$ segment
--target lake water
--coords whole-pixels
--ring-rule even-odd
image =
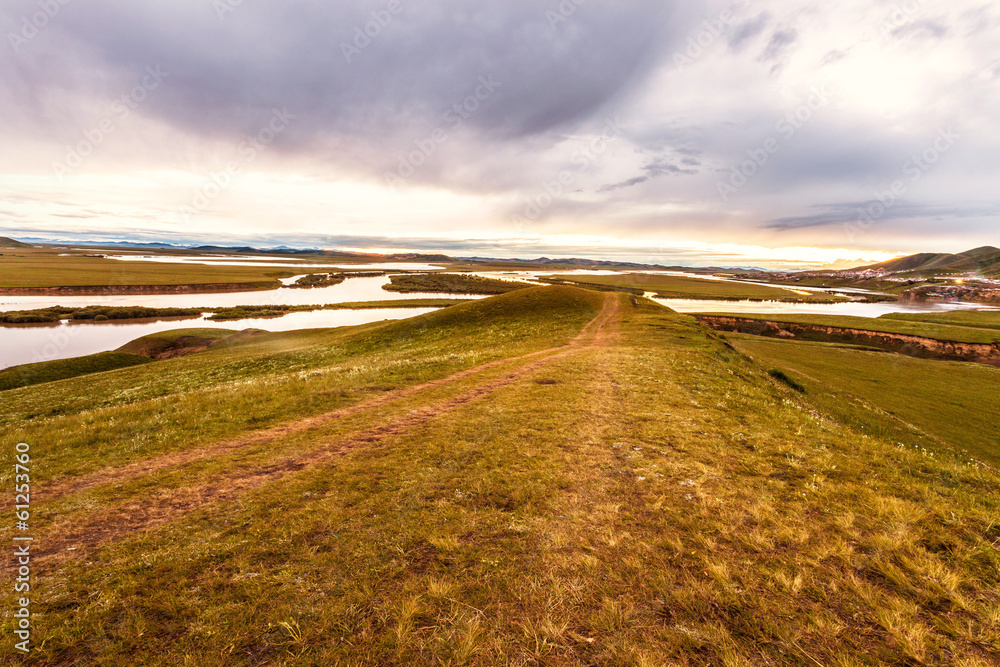
[[[307,289],[280,289],[263,291],[208,294],[130,295],[66,296],[0,296],[0,311],[23,310],[42,308],[58,305],[66,307],[83,307],[89,305],[114,306],[142,306],[164,308],[202,308],[229,307],[241,305],[305,305],[439,297],[462,298],[462,295],[422,294],[405,294],[383,290],[382,286],[389,283],[388,277],[351,278],[340,284],[328,287]],[[295,282],[293,277],[284,282]]]
[[[406,308],[402,309],[324,311],[293,313],[274,319],[249,319],[232,322],[212,322],[203,317],[122,323],[106,322],[97,323],[81,322],[0,327],[0,369],[16,365],[82,356],[116,349],[137,338],[162,331],[185,328],[208,328],[241,330],[253,328],[276,332],[315,328],[328,328],[357,325],[386,320],[404,319],[434,311],[434,308]]]

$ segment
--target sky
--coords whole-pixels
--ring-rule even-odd
[[[356,0],[349,2],[234,0],[5,0],[0,12],[0,234],[20,238],[153,241],[430,252],[493,257],[581,256],[668,264],[813,268],[868,263],[915,252],[957,252],[1000,241],[1000,4],[980,1],[648,0]]]

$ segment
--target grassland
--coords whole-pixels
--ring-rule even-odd
[[[383,286],[383,290],[406,293],[441,293],[487,295],[499,295],[527,288],[532,286],[524,283],[494,279],[471,275],[443,273],[435,274],[420,274],[394,275],[390,277],[390,284]]]
[[[116,352],[105,352],[97,354],[69,359],[28,364],[17,366],[0,371],[0,391],[56,381],[148,363],[151,359],[139,355]]]
[[[844,297],[831,296],[827,294],[811,294],[794,292],[788,289],[764,285],[658,274],[628,273],[611,276],[600,276],[548,275],[544,279],[565,284],[578,284],[622,288],[635,291],[655,293],[660,298],[727,300],[733,301],[742,300],[826,303],[846,301]]]
[[[153,358],[163,357],[173,352],[178,352],[174,356],[181,356],[180,352],[187,352],[197,349],[206,349],[224,339],[229,338],[239,333],[235,330],[208,328],[187,328],[154,333],[136,339],[119,348],[116,352]]]
[[[109,287],[148,286],[172,286],[230,284],[248,285],[261,289],[273,289],[281,286],[278,278],[294,275],[293,271],[263,267],[227,266],[114,260],[96,256],[92,253],[74,252],[57,248],[17,248],[0,254],[0,288]]]
[[[32,442],[36,565],[45,581],[34,596],[34,664],[139,665],[774,665],[991,664],[1000,646],[999,474],[969,461],[944,440],[931,453],[899,446],[825,410],[810,393],[797,393],[694,321],[642,299],[556,287],[523,290],[402,321],[346,329],[262,335],[187,357],[6,392],[0,411],[5,452],[17,441]],[[16,660],[9,641],[0,647],[0,660]]]
[[[341,273],[332,273],[330,274],[310,274],[300,277],[289,287],[296,288],[316,288],[333,286],[341,284],[346,280],[346,276]]]
[[[1000,369],[975,364],[921,359],[830,344],[765,339],[736,334],[728,337],[739,349],[791,375],[827,410],[863,431],[887,439],[940,452],[943,442],[993,465],[1000,466],[1000,435],[997,430],[996,415],[1000,413]]]
[[[979,328],[973,325],[980,320],[976,318],[957,319],[945,321],[954,323],[937,323],[920,319],[899,318],[894,316],[875,318],[814,314],[758,314],[736,313],[705,313],[705,315],[751,319],[781,323],[813,325],[917,336],[939,340],[970,343],[991,343],[1000,342],[1000,328]],[[958,325],[959,320],[969,325]]]
[[[199,316],[204,312],[200,309],[133,307],[88,306],[81,308],[55,306],[47,308],[19,311],[0,312],[0,323],[9,324],[38,323],[50,323],[65,320],[97,321],[114,320],[126,320],[160,318],[193,317]]]
[[[969,311],[965,310],[942,313],[895,313],[883,316],[879,319],[889,319],[913,322],[919,322],[986,329],[1000,329],[1000,311]]]

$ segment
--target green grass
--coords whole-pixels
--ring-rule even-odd
[[[24,311],[10,311],[0,313],[0,322],[9,324],[57,322],[64,319],[79,320],[123,320],[184,317],[196,317],[204,313],[202,309],[130,307],[89,306],[82,308],[72,308],[56,306],[53,307]]]
[[[207,328],[189,328],[154,333],[131,341],[118,349],[117,352],[121,352],[149,357],[155,357],[173,348],[180,347],[191,347],[211,344],[236,334],[236,330]]]
[[[296,288],[313,288],[333,286],[341,284],[347,279],[343,273],[333,273],[329,274],[311,274],[298,278],[291,287]]]
[[[986,328],[974,328],[970,326],[958,326],[947,323],[938,323],[891,317],[870,318],[834,315],[810,314],[763,314],[741,313],[703,313],[708,316],[731,317],[783,323],[824,326],[917,336],[945,341],[972,343],[991,343],[1000,342],[1000,331]],[[977,320],[969,319],[970,325]]]
[[[977,364],[918,359],[895,354],[862,350],[828,344],[764,339],[736,334],[729,337],[739,349],[768,364],[777,365],[805,387],[824,409],[839,415],[865,432],[938,452],[956,450],[995,465],[1000,465],[1000,437],[997,430],[996,415],[1000,413],[1000,369]]]
[[[456,306],[408,320],[344,328],[236,337],[232,345],[220,344],[209,351],[153,364],[148,372],[127,369],[89,378],[6,392],[0,408],[0,427],[24,441],[58,441],[60,446],[37,471],[51,479],[105,465],[190,447],[195,432],[197,441],[227,437],[312,413],[326,407],[348,405],[390,388],[427,381],[479,363],[566,342],[596,311],[600,296],[571,288],[535,292],[509,302],[510,295]],[[187,329],[152,334],[125,345],[117,351],[153,357],[187,341],[207,343],[232,336],[236,331],[217,329]],[[98,442],[107,460],[103,463],[91,457]]]
[[[660,298],[723,300],[742,300],[829,303],[845,301],[843,297],[832,297],[826,294],[813,295],[796,293],[790,290],[764,285],[656,274],[630,273],[612,276],[594,276],[554,275],[544,276],[546,280],[610,287],[624,288],[643,292],[654,292]]]
[[[4,252],[0,258],[0,288],[88,287],[95,286],[167,286],[221,284],[251,284],[258,288],[280,288],[277,278],[294,275],[294,271],[263,267],[227,266],[113,260],[74,252],[67,256],[59,256],[67,250],[51,248],[20,248],[10,252]]]
[[[97,354],[63,360],[59,360],[22,365],[13,367],[0,371],[0,391],[66,379],[149,363],[150,359],[144,356],[117,352],[106,352]]]
[[[455,406],[412,427],[257,487],[239,487],[238,481],[328,452],[339,442],[407,417],[480,386],[483,378],[469,377],[238,451],[216,451],[192,462],[37,501],[32,512],[39,551],[83,526],[113,532],[115,523],[167,508],[147,530],[36,563],[43,583],[33,599],[36,664],[155,665],[777,665],[988,664],[1000,647],[1000,502],[997,472],[959,457],[902,448],[838,417],[782,383],[695,322],[649,302],[624,296],[616,334],[603,344],[554,359],[477,401]],[[347,405],[475,365],[566,343],[597,312],[604,295],[565,288],[536,288],[454,307],[410,320],[329,331],[266,335],[180,359],[10,392],[3,405],[5,452],[19,439],[32,443],[32,465],[40,487],[168,454],[204,451],[220,439]],[[0,660],[15,661],[12,642],[3,643]],[[219,501],[182,511],[202,494]],[[487,379],[503,378],[508,366],[486,372]]]
[[[479,294],[492,295],[503,294],[532,287],[528,284],[476,276],[441,273],[435,274],[418,274],[394,275],[390,277],[391,284],[386,285],[382,288],[388,291],[408,293],[418,292],[427,292],[461,294]]]
[[[920,322],[986,329],[1000,329],[1000,311],[953,311],[946,313],[920,313],[916,314],[904,313],[896,313],[885,315],[879,319],[888,319],[915,322]]]

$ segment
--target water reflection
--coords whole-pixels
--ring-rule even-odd
[[[127,323],[105,322],[98,323],[84,322],[6,326],[0,328],[0,338],[4,342],[0,349],[0,369],[20,364],[69,358],[113,350],[137,338],[159,332],[183,328],[244,329],[255,328],[275,332],[314,328],[327,328],[351,326],[386,320],[403,319],[420,315],[437,310],[432,308],[403,308],[399,309],[321,311],[288,314],[276,319],[248,319],[235,322],[213,322],[202,317],[131,321]]]

